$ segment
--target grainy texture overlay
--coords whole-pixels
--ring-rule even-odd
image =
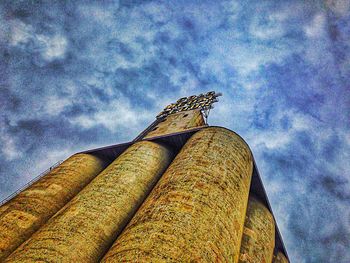
[[[274,256],[273,263],[289,263],[288,259],[287,259],[283,253],[279,252],[278,252],[276,256]]]
[[[149,138],[167,134],[169,134],[188,130],[192,128],[199,127],[205,125],[205,123],[200,110],[192,110],[190,111],[186,111],[173,114],[168,116],[161,122],[151,131],[147,134],[145,138]]]
[[[275,223],[273,217],[267,208],[259,201],[251,197],[249,200],[247,212],[244,226],[244,230],[241,247],[241,253],[239,262],[242,263],[246,262],[253,263],[272,263],[273,252],[275,243]]]
[[[182,97],[214,90],[225,94],[210,115],[210,124],[223,126],[236,131],[247,141],[252,149],[277,219],[281,222],[280,229],[292,261],[298,263],[323,262],[325,258],[330,262],[350,263],[350,121],[350,0],[344,0],[99,0],[0,0],[0,200],[27,182],[27,177],[17,176],[24,173],[37,174],[41,167],[46,167],[68,154],[84,149],[127,141],[137,136],[164,106]]]
[[[14,198],[0,207],[0,262],[23,242],[27,239],[52,216],[61,208],[100,172],[105,167],[101,160],[94,156],[86,154],[77,154],[72,156],[55,168],[48,174],[44,176],[28,188],[20,193]]]
[[[252,157],[249,149],[242,139],[234,133],[222,128],[207,128],[198,132],[190,138],[163,176],[101,262],[190,262],[194,261],[207,262],[237,262],[238,260],[241,240],[248,199],[248,195],[252,172]]]
[[[97,262],[104,254],[108,248],[113,242],[120,231],[131,217],[156,182],[171,160],[171,155],[169,150],[162,146],[152,142],[140,142],[131,146],[99,175],[80,193],[25,243],[21,246],[8,258],[6,262],[80,262]]]

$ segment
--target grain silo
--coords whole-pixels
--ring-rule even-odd
[[[35,261],[58,262],[241,262],[288,262],[288,257],[265,192],[250,148],[238,134],[226,128],[207,125],[207,115],[220,94],[210,92],[196,96],[185,97],[169,105],[159,114],[154,122],[130,142],[86,151],[74,155],[36,183],[28,187],[0,208],[1,231],[0,250],[4,262],[31,262]],[[26,230],[16,238],[14,233],[22,228]],[[33,200],[44,200],[40,204]]]

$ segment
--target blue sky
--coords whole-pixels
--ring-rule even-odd
[[[224,93],[209,117],[209,124],[224,126],[236,131],[246,139],[253,151],[292,262],[350,262],[350,126],[350,3],[344,0],[309,1],[159,1],[1,1],[0,9],[0,199],[5,197],[57,161],[83,150],[131,140],[150,123],[165,105],[181,97],[213,90]]]

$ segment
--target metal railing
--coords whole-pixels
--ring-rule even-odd
[[[0,202],[0,206],[1,206],[6,203],[18,194],[40,179],[42,177],[47,174],[52,170],[58,166],[64,161],[62,160],[60,160],[53,165],[47,169],[31,180],[27,183],[11,194],[5,198]]]

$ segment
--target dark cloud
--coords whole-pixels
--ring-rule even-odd
[[[238,132],[248,141],[253,151],[289,252],[293,262],[349,262],[350,202],[349,165],[350,143],[349,130],[350,104],[349,7],[341,1],[326,1],[322,3],[299,1],[159,1],[2,1],[0,5],[0,145],[0,196],[4,197],[59,160],[81,150],[131,140],[151,122],[164,105],[183,96],[214,90],[224,93],[209,119],[209,124],[225,126]]]

